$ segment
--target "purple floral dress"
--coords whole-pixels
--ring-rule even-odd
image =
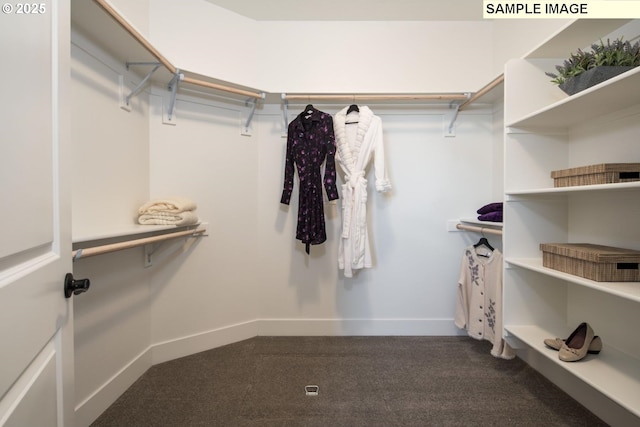
[[[300,183],[298,217],[296,238],[305,244],[305,249],[308,255],[310,244],[320,244],[326,241],[326,235],[322,188],[321,167],[326,158],[324,174],[324,185],[329,201],[338,199],[336,180],[335,155],[336,150],[332,116],[307,105],[304,111],[300,114],[289,124],[283,189],[281,203],[289,205],[294,185],[294,163],[297,168]]]

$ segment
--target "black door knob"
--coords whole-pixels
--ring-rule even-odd
[[[89,279],[83,279],[75,280],[70,272],[65,275],[64,288],[65,297],[69,298],[73,295],[77,295],[81,293],[85,292],[89,289],[90,283]]]

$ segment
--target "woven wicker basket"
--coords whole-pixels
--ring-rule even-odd
[[[600,282],[633,282],[640,281],[640,251],[584,243],[570,244],[548,243],[539,245],[543,253],[543,266],[549,268]]]
[[[627,182],[636,181],[640,181],[640,163],[610,163],[608,164],[599,164],[573,168],[554,171],[551,172],[551,176],[554,180],[554,187],[562,187]]]

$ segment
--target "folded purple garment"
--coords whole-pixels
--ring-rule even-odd
[[[502,212],[503,210],[503,203],[501,202],[496,202],[494,203],[490,203],[484,206],[477,210],[477,213],[483,215],[481,214],[486,214],[492,212],[498,212],[496,211]]]
[[[503,212],[501,211],[494,211],[478,216],[478,220],[485,221],[498,222],[502,222],[503,220]]]

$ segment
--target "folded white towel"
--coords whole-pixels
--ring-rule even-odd
[[[138,219],[139,224],[146,225],[190,225],[198,223],[199,219],[197,215],[194,211],[185,211],[176,213],[160,212],[146,213],[139,216]]]
[[[140,215],[148,213],[161,212],[178,213],[188,211],[193,211],[197,208],[196,204],[193,200],[183,197],[170,197],[172,198],[160,199],[155,199],[148,202],[141,206],[138,211]]]

